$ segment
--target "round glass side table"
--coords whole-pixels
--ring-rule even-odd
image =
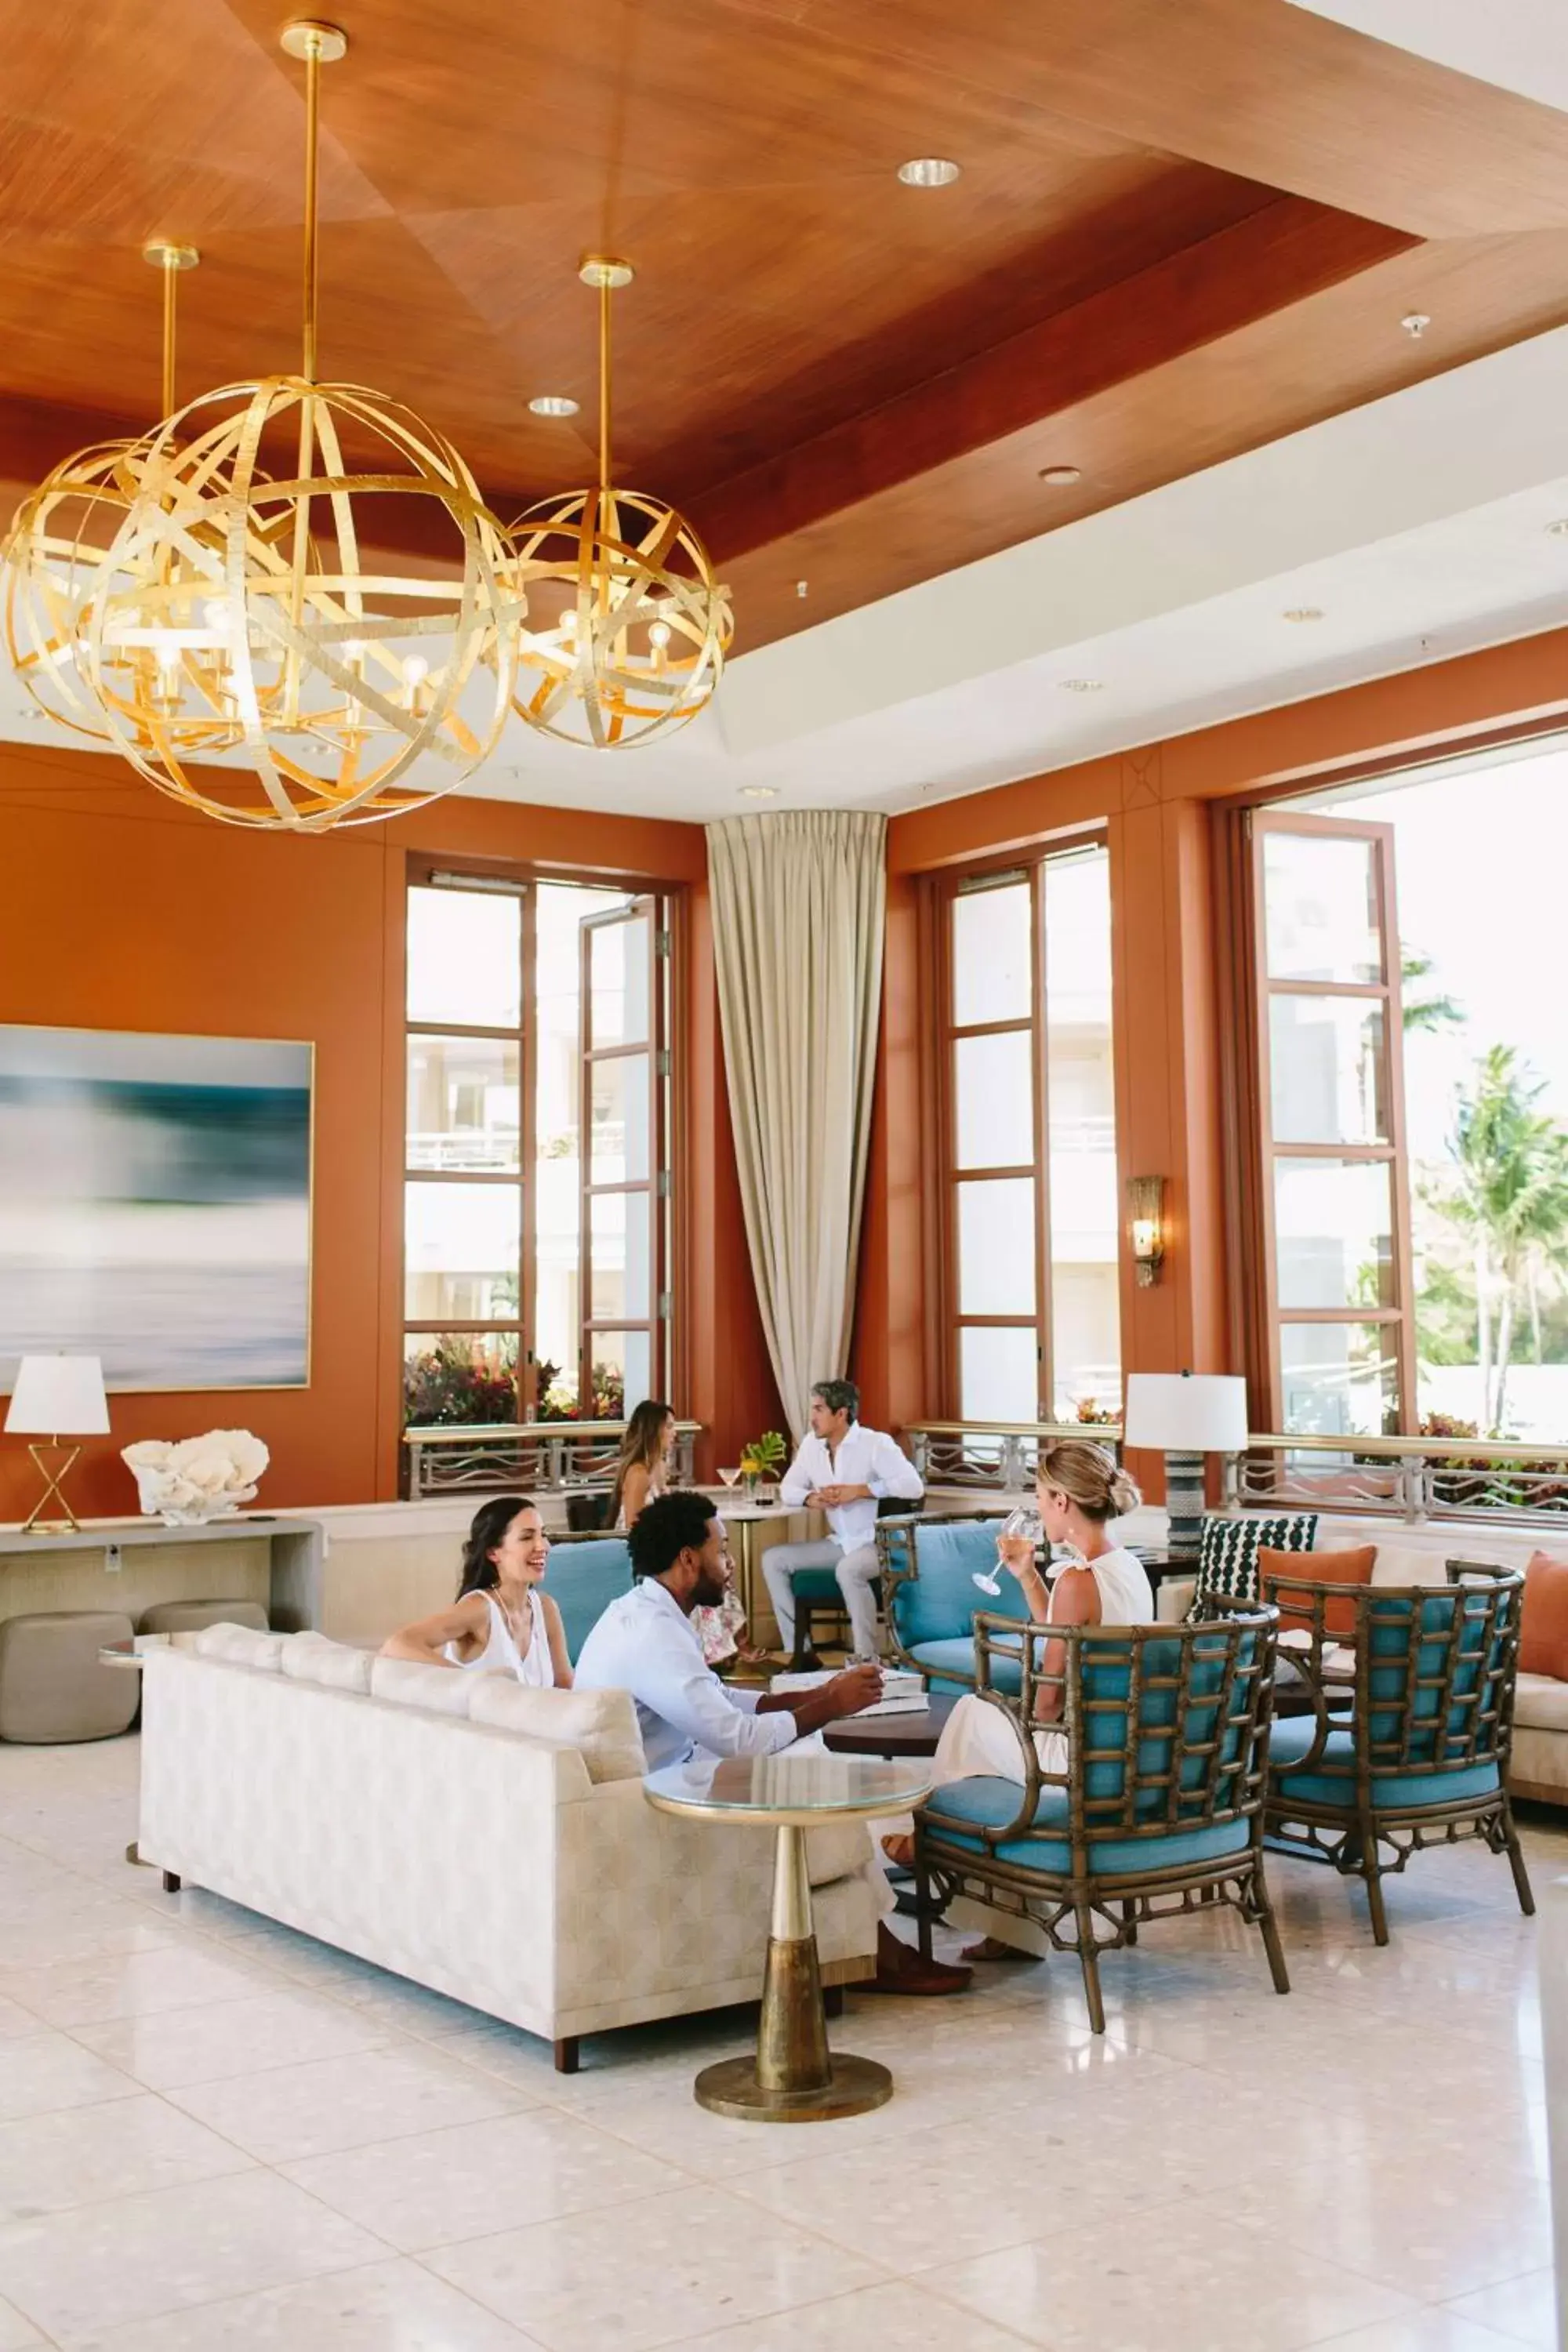
[[[764,2121],[812,2121],[858,2114],[882,2105],[892,2095],[892,2075],[879,2063],[832,2052],[828,2046],[805,1850],[805,1830],[831,1820],[870,1819],[907,1811],[929,1795],[933,1779],[928,1764],[785,1750],[764,1757],[691,1760],[646,1776],[647,1800],[660,1810],[713,1822],[773,1828],[775,1835],[773,1888],[756,2055],[720,2062],[699,2074],[693,2090],[700,2105],[732,2118]]]

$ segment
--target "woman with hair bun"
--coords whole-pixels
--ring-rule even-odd
[[[1047,1586],[1028,1537],[998,1538],[1000,1558],[1021,1585],[1031,1621],[1036,1624],[1127,1626],[1156,1622],[1155,1602],[1146,1572],[1135,1554],[1111,1541],[1108,1523],[1132,1511],[1141,1501],[1140,1490],[1105,1448],[1074,1438],[1058,1444],[1040,1455],[1037,1474],[1037,1507],[1048,1545],[1066,1548],[1070,1556]],[[1015,1717],[976,1696],[965,1695],[954,1706],[937,1748],[932,1774],[937,1786],[967,1777],[998,1777],[1024,1782],[1023,1760]],[[1037,1690],[1033,1737],[1043,1771],[1058,1775],[1068,1769],[1068,1742],[1064,1731],[1051,1727],[1061,1710],[1062,1685],[1047,1681]],[[885,1836],[882,1846],[895,1864],[912,1864],[914,1840]],[[1047,1642],[1041,1666],[1047,1676],[1063,1673],[1065,1644]],[[999,1957],[988,1949],[973,1956]]]
[[[529,1687],[571,1687],[573,1679],[561,1615],[554,1600],[538,1590],[548,1563],[550,1546],[538,1507],[529,1496],[514,1495],[491,1497],[476,1513],[464,1548],[458,1591],[451,1607],[398,1631],[383,1646],[381,1655],[408,1662],[510,1675]]]

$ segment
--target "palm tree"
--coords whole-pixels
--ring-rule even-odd
[[[1498,1045],[1480,1057],[1473,1087],[1460,1094],[1449,1150],[1458,1170],[1457,1186],[1445,1204],[1455,1218],[1472,1232],[1475,1255],[1478,1334],[1485,1423],[1492,1433],[1501,1433],[1517,1313],[1522,1291],[1531,1307],[1539,1335],[1539,1293],[1542,1276],[1568,1267],[1568,1131],[1533,1108],[1544,1088],[1519,1067],[1516,1049]]]
[[[1435,960],[1401,941],[1401,975],[1403,989],[1402,1027],[1405,1034],[1434,1033],[1446,1026],[1463,1025],[1465,1015],[1457,1000],[1444,992],[1411,996],[1411,983],[1427,981],[1435,971]]]

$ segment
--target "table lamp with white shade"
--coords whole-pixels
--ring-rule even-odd
[[[47,1444],[31,1443],[28,1450],[46,1482],[44,1493],[22,1528],[24,1533],[75,1533],[79,1525],[60,1486],[80,1453],[80,1445],[62,1445],[63,1438],[108,1433],[110,1423],[100,1359],[96,1356],[57,1353],[22,1357],[5,1423],[6,1432],[48,1440]],[[64,1517],[46,1522],[41,1516],[53,1497]],[[64,1452],[66,1459],[52,1471],[46,1455]]]
[[[1164,1451],[1170,1549],[1194,1551],[1199,1542],[1205,1507],[1205,1454],[1244,1452],[1247,1439],[1247,1389],[1242,1377],[1185,1373],[1128,1375],[1122,1434],[1127,1447]]]

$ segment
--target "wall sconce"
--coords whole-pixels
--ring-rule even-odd
[[[1164,1253],[1163,1202],[1165,1180],[1159,1176],[1134,1177],[1128,1181],[1131,1248],[1137,1285],[1151,1286],[1158,1280]]]

